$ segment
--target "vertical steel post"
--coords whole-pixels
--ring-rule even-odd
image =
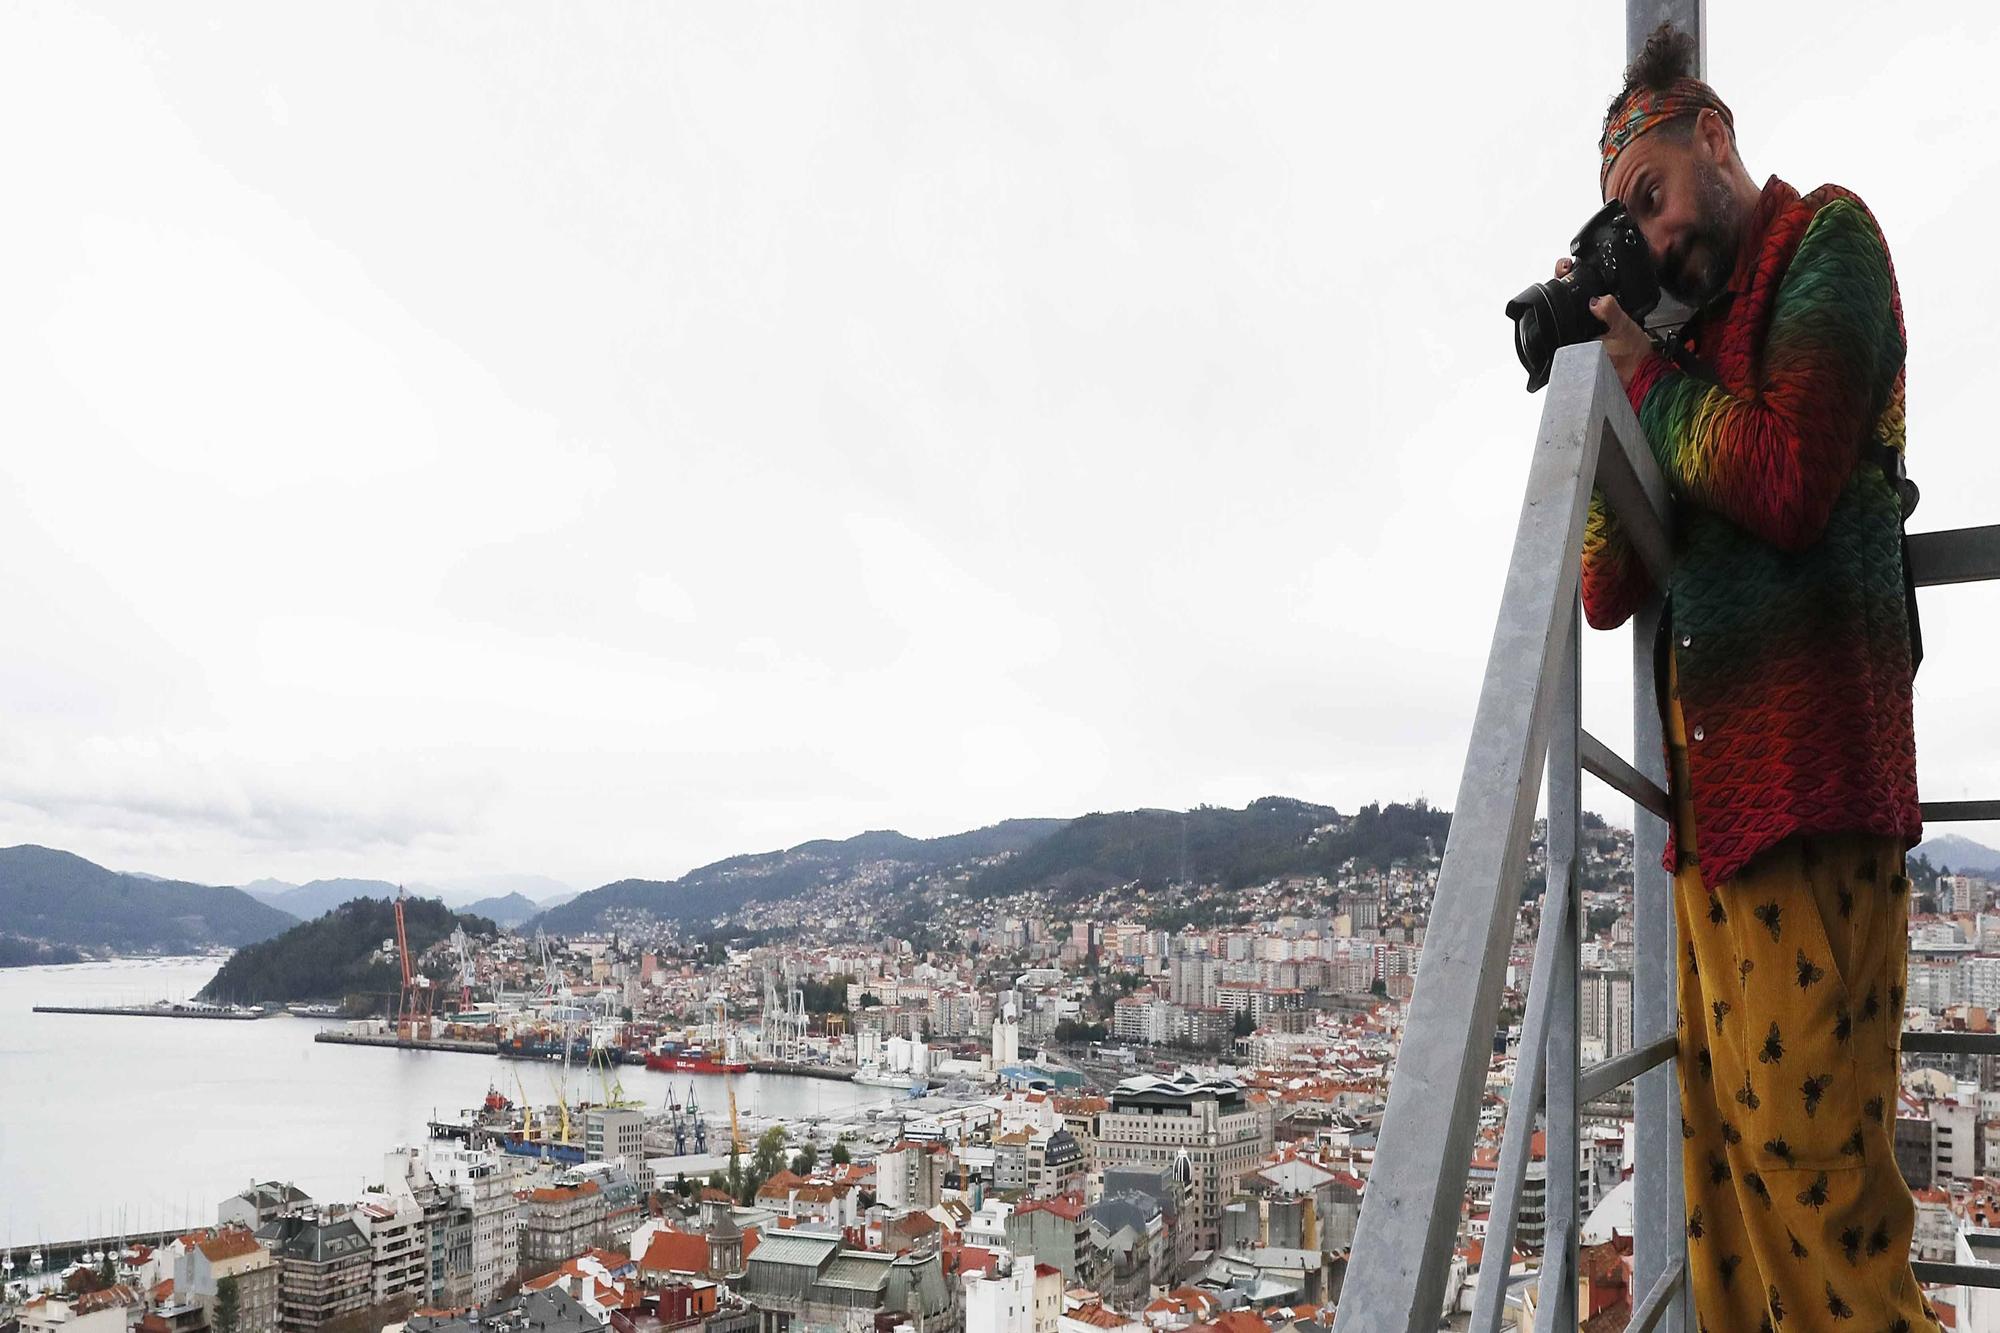
[[[1697,66],[1696,77],[1706,77],[1706,0],[1627,0],[1627,61],[1636,56],[1650,34],[1664,21],[1680,31],[1691,33],[1696,39]]]
[[[1635,1082],[1635,1290],[1648,1291],[1658,1277],[1685,1257],[1685,1228],[1677,1061],[1646,1072]],[[1635,909],[1634,1044],[1676,1033],[1676,989],[1680,951],[1672,899],[1673,884],[1662,863],[1670,828],[1665,822],[1634,805],[1634,903]],[[1665,791],[1668,784],[1654,668],[1654,647],[1665,605],[1657,598],[1633,620],[1634,767]],[[1652,32],[1663,22],[1694,36],[1696,44],[1696,76],[1706,77],[1706,0],[1627,0],[1626,59],[1636,56]],[[1686,1282],[1666,1307],[1658,1326],[1662,1333],[1681,1333],[1695,1326]]]
[[[1576,864],[1580,832],[1580,603],[1575,598],[1562,615],[1562,645],[1554,663],[1557,676],[1547,753],[1546,903],[1559,894],[1563,927],[1555,959],[1546,1058],[1546,1239],[1538,1300],[1537,1327],[1540,1333],[1576,1329],[1578,1254],[1582,1221],[1577,1193],[1580,1130],[1577,1081],[1581,1055],[1579,1025],[1581,900]]]
[[[1634,1085],[1635,1291],[1649,1291],[1659,1276],[1685,1257],[1681,1121],[1677,1061],[1642,1073]],[[1670,830],[1666,822],[1634,803],[1634,917],[1633,1016],[1635,1045],[1676,1035],[1677,983],[1681,956],[1673,899],[1673,883],[1662,862]],[[1633,766],[1662,790],[1669,789],[1654,668],[1654,644],[1665,606],[1657,595],[1633,619]],[[1685,1284],[1669,1304],[1658,1327],[1662,1333],[1682,1333],[1692,1326]]]

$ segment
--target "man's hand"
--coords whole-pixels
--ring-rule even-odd
[[[1607,295],[1591,299],[1590,312],[1608,327],[1601,339],[1622,385],[1628,386],[1642,361],[1652,349],[1652,345],[1642,328],[1627,315],[1614,297]]]
[[[1592,314],[1607,325],[1607,331],[1601,338],[1622,385],[1628,386],[1640,363],[1652,348],[1650,340],[1640,327],[1626,315],[1613,296],[1593,298],[1590,304]],[[1561,279],[1574,269],[1574,258],[1565,255],[1555,262],[1555,278]]]

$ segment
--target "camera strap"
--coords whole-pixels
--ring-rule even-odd
[[[1912,672],[1913,676],[1923,660],[1923,648],[1918,605],[1911,565],[1907,521],[1920,499],[1920,490],[1907,474],[1906,461],[1902,452],[1878,441],[1870,440],[1862,445],[1861,459],[1880,468],[1898,501],[1902,572]],[[1687,323],[1658,333],[1654,345],[1677,369],[1711,386],[1724,387],[1719,378],[1686,344]]]

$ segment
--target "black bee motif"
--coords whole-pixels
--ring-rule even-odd
[[[1838,912],[1843,919],[1851,919],[1854,900],[1852,890],[1842,883],[1837,890]]]
[[[1719,1184],[1729,1179],[1731,1175],[1729,1164],[1725,1158],[1711,1152],[1708,1156],[1709,1171],[1711,1184]]]
[[[1834,1034],[1839,1042],[1846,1042],[1851,1038],[1853,1022],[1851,1012],[1843,1005],[1837,1011],[1836,1023],[1834,1029]]]
[[[1824,978],[1825,974],[1824,969],[1812,962],[1801,950],[1797,951],[1796,961],[1797,983],[1802,990],[1807,989]]]
[[[1712,1080],[1712,1057],[1708,1048],[1704,1047],[1697,1054],[1697,1065],[1702,1078],[1706,1081]]]
[[[1721,1122],[1721,1131],[1725,1144],[1733,1146],[1741,1142],[1741,1133],[1729,1122],[1725,1120]]]
[[[1688,946],[1687,954],[1688,958],[1688,969],[1690,974],[1698,975],[1699,971],[1697,958],[1691,941]]]
[[[1747,978],[1754,969],[1754,960],[1746,958],[1740,961],[1738,965],[1739,977],[1739,988],[1747,987]]]
[[[1753,911],[1757,920],[1766,927],[1774,941],[1779,940],[1781,933],[1781,907],[1775,900],[1758,905]]]
[[[1769,1314],[1760,1315],[1760,1320],[1758,1333],[1776,1333]]]
[[[1757,1110],[1762,1102],[1755,1090],[1746,1071],[1744,1086],[1735,1093],[1736,1100],[1750,1110]]]
[[[1778,1024],[1773,1021],[1765,1038],[1758,1058],[1761,1063],[1772,1064],[1781,1062],[1784,1055],[1783,1039]]]
[[[1711,890],[1709,900],[1708,919],[1713,924],[1724,924],[1727,920],[1726,913],[1719,899]]]
[[[1793,1164],[1793,1154],[1785,1138],[1779,1137],[1765,1142],[1764,1151],[1782,1161],[1789,1167]]]
[[[1867,1239],[1866,1253],[1871,1258],[1883,1253],[1889,1248],[1890,1239],[1885,1223],[1879,1221]]]
[[[1689,1121],[1683,1116],[1681,1120],[1681,1127],[1684,1140],[1691,1139],[1694,1135],[1694,1131]]]
[[[1864,999],[1860,1015],[1862,1022],[1870,1021],[1877,1017],[1880,1012],[1881,1004],[1875,987],[1871,985]]]
[[[1804,1259],[1808,1257],[1809,1253],[1788,1228],[1787,1234],[1792,1256],[1796,1259]]]
[[[1889,1008],[1894,1013],[1899,1014],[1903,1012],[1904,989],[1900,984],[1892,984],[1889,989]]]
[[[1854,1311],[1844,1300],[1829,1282],[1826,1286],[1826,1295],[1828,1311],[1831,1316],[1838,1319],[1848,1319],[1853,1317]]]
[[[1689,1215],[1686,1225],[1686,1234],[1689,1239],[1701,1239],[1704,1234],[1704,1221],[1701,1206],[1696,1206]]]
[[[1711,1003],[1715,1031],[1719,1034],[1722,1028],[1723,1020],[1732,1007],[1728,1001],[1719,999]]]
[[[1863,1237],[1862,1229],[1857,1225],[1843,1229],[1840,1235],[1840,1244],[1847,1260],[1851,1266],[1858,1264]]]
[[[1816,1113],[1820,1101],[1831,1082],[1831,1074],[1809,1075],[1802,1083],[1801,1088],[1804,1108],[1808,1118],[1812,1118]]]
[[[1775,1284],[1770,1284],[1768,1291],[1767,1303],[1769,1312],[1768,1318],[1780,1324],[1784,1321],[1785,1313],[1780,1291]]]
[[[1864,1106],[1864,1114],[1877,1123],[1882,1123],[1884,1106],[1882,1097],[1873,1097]]]
[[[1735,1273],[1741,1262],[1741,1255],[1730,1254],[1723,1257],[1718,1264],[1718,1268],[1722,1286],[1727,1291],[1732,1285]]]
[[[1884,1329],[1884,1333],[1912,1333],[1911,1326],[1906,1318],[1898,1317],[1893,1324]]]
[[[1828,1200],[1828,1188],[1829,1180],[1826,1172],[1820,1172],[1812,1184],[1798,1193],[1797,1201],[1800,1205],[1810,1207],[1817,1211],[1823,1208]]]
[[[1762,1201],[1768,1210],[1773,1206],[1769,1190],[1759,1173],[1754,1170],[1746,1173],[1743,1179],[1745,1183]]]
[[[1859,1157],[1865,1157],[1865,1148],[1863,1135],[1861,1130],[1857,1128],[1843,1145],[1841,1150],[1843,1155]]]

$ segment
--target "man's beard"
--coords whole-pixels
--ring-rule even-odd
[[[1662,289],[1689,308],[1699,308],[1721,292],[1734,268],[1740,228],[1740,209],[1721,170],[1709,162],[1696,163],[1696,220],[1688,238],[1665,257],[1659,273]],[[1691,253],[1698,248],[1702,252],[1698,261]]]

